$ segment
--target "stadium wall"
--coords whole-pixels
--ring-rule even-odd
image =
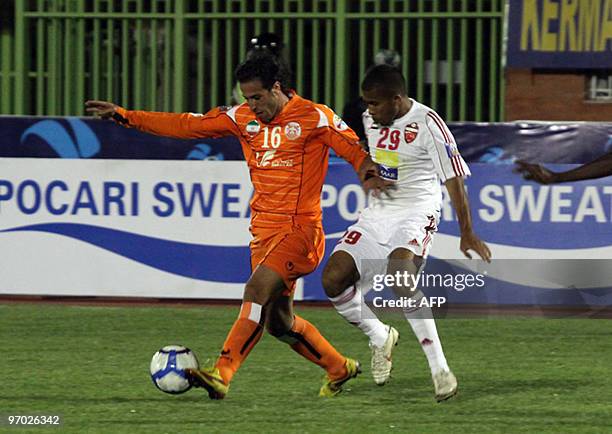
[[[589,76],[582,71],[547,70],[519,69],[509,68],[505,70],[506,80],[506,120],[511,121],[523,119],[544,119],[552,121],[609,121],[612,117],[612,101],[594,101],[586,99]]]

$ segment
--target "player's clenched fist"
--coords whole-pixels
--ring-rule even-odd
[[[359,169],[358,174],[364,190],[366,194],[371,193],[377,198],[381,197],[381,194],[384,193],[388,196],[390,196],[389,190],[393,190],[395,186],[393,182],[385,180],[380,176],[379,172],[378,165],[372,161],[368,155]]]
[[[118,106],[110,102],[93,100],[85,101],[86,111],[91,114],[98,116],[104,119],[107,119],[115,115]]]

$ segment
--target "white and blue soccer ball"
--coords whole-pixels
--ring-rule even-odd
[[[188,348],[178,345],[170,345],[162,348],[153,355],[150,366],[150,372],[153,382],[158,389],[164,392],[172,394],[178,394],[186,392],[191,388],[191,384],[187,376],[184,371],[186,368],[199,369],[199,363],[194,353]]]

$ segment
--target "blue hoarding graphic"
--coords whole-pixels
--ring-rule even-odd
[[[213,160],[243,160],[243,155],[239,142],[234,138],[180,140],[156,136],[125,128],[108,121],[90,118],[0,117],[0,157],[90,158],[124,159]],[[564,123],[515,122],[511,123],[450,123],[449,127],[456,139],[462,155],[467,162],[483,162],[508,165],[518,158],[536,162],[569,164],[587,162],[612,149],[612,123],[590,123],[586,122]]]
[[[145,265],[180,276],[209,281],[229,283],[242,283],[248,281],[250,265],[249,252],[247,247],[216,246],[186,243],[151,237],[103,227],[71,223],[47,223],[20,227],[4,230],[0,232],[17,232],[21,231],[40,232],[61,235],[91,244]],[[228,264],[232,264],[232,271],[227,270]]]
[[[0,117],[0,157],[86,158],[123,159],[160,159],[183,160],[187,159],[210,160],[238,160],[243,159],[242,151],[239,142],[234,138],[180,140],[146,134],[133,129],[124,128],[112,122],[91,118]]]

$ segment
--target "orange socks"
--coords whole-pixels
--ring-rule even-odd
[[[261,324],[262,320],[262,308],[260,304],[249,302],[243,302],[238,318],[235,322],[227,337],[219,358],[216,363],[216,367],[219,368],[221,376],[226,384],[229,384],[233,376],[252,349],[258,342],[262,335],[263,328]]]
[[[225,383],[229,384],[233,376],[252,349],[261,338],[263,329],[262,308],[259,304],[250,302],[243,302],[239,315],[227,337],[216,365]],[[314,325],[299,316],[295,315],[292,329],[279,339],[290,344],[292,349],[307,359],[325,369],[332,380],[340,378],[346,374],[345,359],[320,333]]]
[[[307,359],[320,366],[325,369],[332,380],[342,377],[346,374],[345,361],[347,360],[323,337],[316,327],[306,320],[296,315],[295,314],[293,326],[290,331],[284,336],[281,339],[289,343],[292,349]]]

